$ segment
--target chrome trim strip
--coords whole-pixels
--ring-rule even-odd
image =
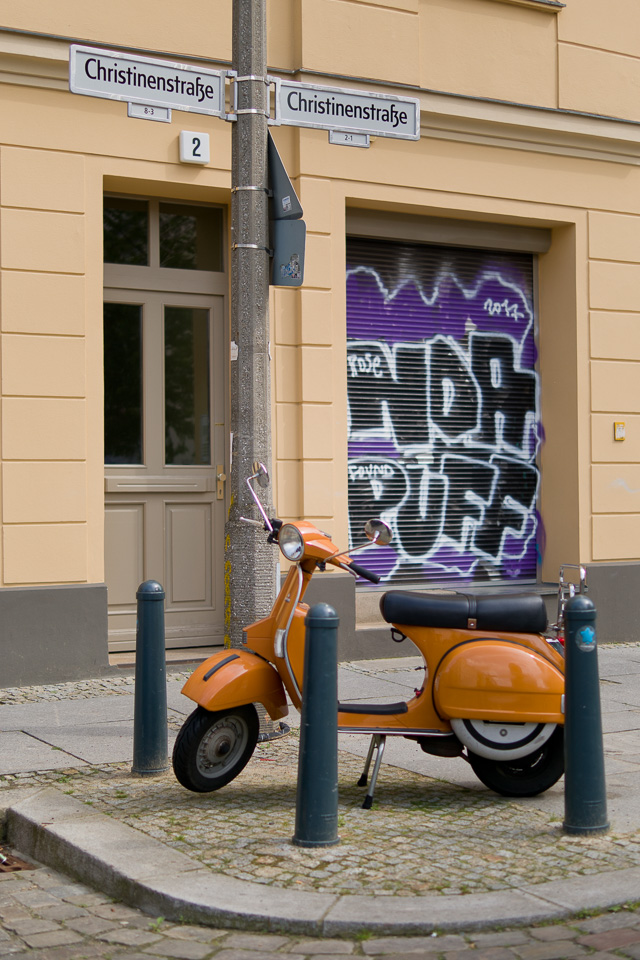
[[[397,736],[416,735],[428,737],[448,737],[456,735],[451,731],[447,731],[419,728],[373,727],[353,727],[338,725],[338,733],[360,733],[364,735],[382,735]]]
[[[302,694],[292,669],[288,653],[288,639],[290,627],[301,595],[303,583],[303,575],[301,567],[297,563],[298,583],[297,594],[295,600],[291,606],[291,610],[287,624],[284,633],[285,633],[282,645],[285,663],[294,688],[300,700],[302,700]]]

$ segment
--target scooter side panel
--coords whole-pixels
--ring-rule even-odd
[[[274,668],[267,662],[249,651],[225,649],[211,656],[200,665],[189,678],[182,689],[182,693],[204,708],[213,712],[256,702],[262,703],[272,720],[280,719],[289,714],[283,684]]]
[[[517,642],[488,638],[464,642],[452,649],[440,662],[434,679],[433,692],[435,707],[442,718],[480,719],[519,722],[543,722],[564,723],[561,701],[564,690],[564,677],[560,669],[551,662],[526,646]]]

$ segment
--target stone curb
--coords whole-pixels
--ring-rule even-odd
[[[200,863],[50,787],[11,791],[11,795],[0,799],[0,810],[6,839],[18,851],[144,911],[167,919],[243,929],[255,929],[326,937],[353,936],[365,931],[379,935],[428,934],[436,930],[458,931],[560,920],[584,909],[604,909],[631,900],[640,900],[640,868],[631,868],[564,881],[554,881],[491,893],[410,897],[374,895],[338,896],[276,888],[213,873]]]

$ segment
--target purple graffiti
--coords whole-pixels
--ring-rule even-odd
[[[472,281],[463,281],[443,268],[427,289],[414,276],[404,275],[392,288],[371,265],[356,262],[347,268],[347,360],[349,453],[348,472],[350,537],[352,544],[361,540],[362,524],[371,516],[380,515],[392,525],[395,551],[366,549],[366,563],[389,581],[434,579],[470,583],[482,580],[518,580],[536,578],[536,535],[540,527],[537,503],[539,476],[536,458],[543,434],[539,416],[539,380],[534,368],[536,357],[532,308],[521,278],[522,257],[517,270],[510,271],[508,263],[477,271]]]

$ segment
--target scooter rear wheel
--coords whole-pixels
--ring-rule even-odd
[[[218,789],[229,783],[243,770],[253,753],[257,742],[259,730],[259,719],[253,703],[219,712],[210,712],[199,706],[186,720],[175,742],[172,759],[175,776],[184,787],[195,792],[210,792]]]
[[[475,774],[485,786],[504,796],[521,797],[534,796],[543,792],[557,782],[564,772],[563,726],[558,726],[548,741],[541,747],[525,757],[514,760],[491,760],[468,751],[468,759]]]

